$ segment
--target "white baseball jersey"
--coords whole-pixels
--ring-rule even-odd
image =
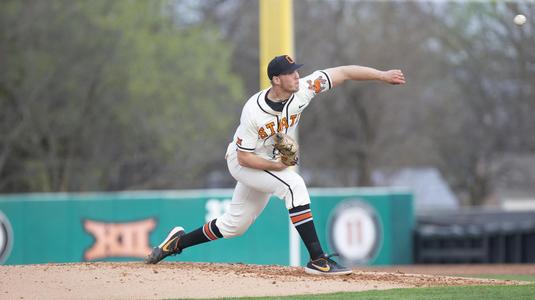
[[[332,86],[332,82],[326,71],[319,70],[299,80],[299,91],[293,94],[287,101],[283,108],[282,112],[274,111],[266,102],[266,98],[269,88],[261,91],[249,98],[243,108],[240,120],[240,124],[235,133],[232,141],[229,145],[227,149],[226,155],[238,149],[248,152],[253,152],[262,157],[271,160],[275,159],[273,135],[277,132],[283,132],[295,139],[297,125],[299,121],[301,114],[308,105],[313,97],[322,92],[329,90]]]
[[[333,87],[331,79],[325,71],[315,71],[314,73],[299,80],[299,91],[293,94],[285,104],[281,112],[273,110],[266,102],[266,95],[269,89],[258,92],[247,101],[243,109],[239,126],[235,132],[233,140],[228,146],[226,155],[227,163],[230,172],[237,182],[232,199],[227,211],[216,220],[216,225],[225,239],[243,234],[260,214],[269,201],[270,195],[274,195],[283,200],[288,209],[309,204],[310,198],[305,182],[299,174],[289,168],[277,171],[260,170],[241,166],[237,159],[237,148],[242,151],[253,152],[262,157],[269,160],[275,159],[273,135],[278,131],[284,132],[295,138],[296,130],[301,114],[314,96]]]

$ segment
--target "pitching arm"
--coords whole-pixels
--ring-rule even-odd
[[[403,74],[401,70],[394,69],[396,70],[381,71],[373,68],[361,66],[353,65],[349,65],[345,66],[342,66],[330,68],[325,70],[331,78],[333,85],[333,87],[341,84],[347,80],[361,81],[372,80],[383,81],[383,82],[397,85],[398,84],[405,84],[405,79]]]

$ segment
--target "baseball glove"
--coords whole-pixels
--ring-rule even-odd
[[[298,158],[297,154],[298,150],[298,146],[295,140],[288,135],[280,132],[275,134],[274,139],[275,141],[274,148],[278,150],[280,157],[282,163],[288,166],[298,165]]]

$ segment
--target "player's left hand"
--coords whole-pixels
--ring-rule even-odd
[[[390,70],[383,72],[382,77],[383,81],[392,84],[397,85],[406,83],[404,76],[404,75],[401,70]]]

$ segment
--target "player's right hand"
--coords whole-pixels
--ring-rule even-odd
[[[387,82],[388,83],[396,85],[400,84],[404,84],[406,83],[403,72],[400,70],[389,70],[384,72],[383,73],[383,81]]]

